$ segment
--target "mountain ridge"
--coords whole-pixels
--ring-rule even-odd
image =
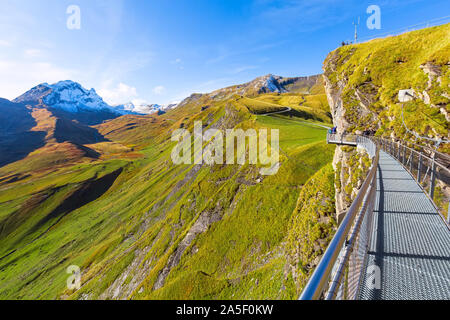
[[[187,102],[162,114],[142,115],[128,114],[92,125],[69,119],[70,112],[38,105],[34,107],[21,104],[16,107],[31,114],[31,129],[43,135],[44,146],[33,150],[25,157],[0,168],[0,258],[0,297],[16,297],[62,299],[113,299],[204,298],[221,296],[225,298],[293,298],[296,294],[296,282],[287,272],[291,267],[284,246],[300,188],[322,167],[331,163],[334,147],[325,144],[326,129],[314,123],[330,124],[328,108],[323,101],[323,87],[312,88],[321,78],[309,79],[309,83],[269,77],[247,85],[249,98],[228,92],[223,98],[206,94],[198,101]],[[247,163],[243,165],[175,165],[170,159],[175,143],[171,138],[173,132],[181,128],[192,129],[196,121],[202,121],[205,129],[279,129],[280,169],[275,176],[262,177],[257,166]],[[77,292],[66,288],[66,264],[79,266],[82,271],[82,287]],[[288,105],[291,111],[273,116],[258,115],[270,110],[286,110]],[[322,251],[327,242],[320,233],[313,239],[321,242],[316,254]],[[328,216],[333,212],[332,206],[320,210],[321,217]],[[317,94],[302,94],[284,91],[313,91]],[[330,230],[333,225],[331,221],[321,229]],[[325,196],[331,199],[333,190],[329,189]],[[95,188],[102,191],[92,198]],[[255,278],[259,285],[249,290],[254,284]],[[327,185],[332,183],[326,175]],[[38,92],[47,90],[44,85]],[[310,194],[302,198],[308,201]],[[292,262],[294,269],[299,264]]]
[[[258,77],[248,82],[242,84],[234,85],[215,90],[209,93],[195,93],[180,102],[178,106],[182,106],[196,100],[207,97],[213,100],[221,100],[229,98],[234,95],[247,96],[253,96],[265,93],[274,93],[278,94],[287,93],[309,93],[312,88],[322,82],[322,74],[298,77],[284,77],[271,74],[266,74],[268,75]]]

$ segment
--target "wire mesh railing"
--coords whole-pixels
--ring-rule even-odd
[[[369,137],[365,136],[349,134],[337,134],[327,133],[327,143],[358,146],[364,148],[371,158],[375,157],[376,152],[377,148],[376,145]]]
[[[388,31],[370,35],[363,36],[358,38],[358,43],[362,43],[376,39],[400,35],[409,32],[426,28],[442,25],[450,23],[450,16],[441,17],[434,19],[430,20],[421,22],[413,25],[407,26],[393,30]],[[355,39],[348,39],[344,42],[351,44]]]
[[[358,137],[357,135],[343,134],[336,134],[328,133],[327,136],[327,143],[336,144],[357,145],[357,141]]]
[[[357,297],[360,285],[362,272],[370,243],[371,231],[371,225],[376,194],[376,182],[379,153],[376,143],[369,138],[363,136],[328,134],[326,142],[350,145],[355,145],[365,149],[372,159],[372,166],[358,193],[318,265],[302,293],[300,299],[304,300],[321,299],[353,299]]]
[[[364,148],[372,159],[372,166],[367,177],[318,265],[309,280],[301,295],[300,300],[331,299],[343,299],[350,300],[358,298],[364,278],[364,268],[367,264],[368,254],[372,242],[373,226],[373,216],[377,187],[377,170],[381,149],[400,162],[429,196],[444,219],[449,216],[449,194],[450,170],[442,163],[436,160],[436,156],[431,157],[398,142],[394,142],[383,138],[352,135],[329,134],[327,136],[327,143],[334,144],[349,145]]]
[[[431,199],[441,215],[449,224],[450,216],[449,212],[450,208],[450,169],[447,168],[446,155],[437,152],[429,153],[420,152],[399,142],[396,142],[382,138],[376,138],[372,138],[380,145],[381,149],[388,153],[401,163],[404,167],[413,177]]]
[[[376,191],[376,176],[375,176],[367,192],[360,210],[356,218],[351,231],[341,253],[341,256],[333,273],[330,287],[325,296],[325,300],[353,300],[357,299],[362,281],[363,270],[366,264],[367,254],[369,249],[372,231],[373,211],[375,203]]]

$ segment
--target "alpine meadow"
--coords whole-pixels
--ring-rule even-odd
[[[410,1],[416,8],[392,1],[377,5],[350,0],[342,3],[297,1],[216,1],[205,3],[119,1],[113,4],[100,0],[63,3],[0,0],[0,5],[11,14],[0,13],[0,97],[0,200],[0,300],[200,300],[205,301],[353,299],[360,300],[450,299],[450,25],[448,16],[432,21],[450,11],[447,1]],[[169,312],[206,317],[218,311],[208,305],[191,305],[186,302]],[[231,310],[242,315],[277,312],[277,304],[247,304]],[[425,25],[403,28],[429,19]]]

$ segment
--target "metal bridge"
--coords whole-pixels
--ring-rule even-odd
[[[338,135],[328,134],[327,143],[354,146],[365,149],[372,159],[372,166],[368,175],[331,242],[301,295],[301,300],[322,299],[393,300],[409,300],[450,299],[450,226],[444,215],[450,220],[449,203],[450,170],[435,158],[417,151],[401,143],[397,143],[381,138],[350,135]]]

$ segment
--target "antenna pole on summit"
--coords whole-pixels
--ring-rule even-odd
[[[355,32],[354,36],[355,40],[355,44],[357,43],[358,37],[358,33],[357,29],[360,23],[360,17],[358,17],[358,22],[356,23],[357,22],[353,22],[353,23],[355,27]]]

